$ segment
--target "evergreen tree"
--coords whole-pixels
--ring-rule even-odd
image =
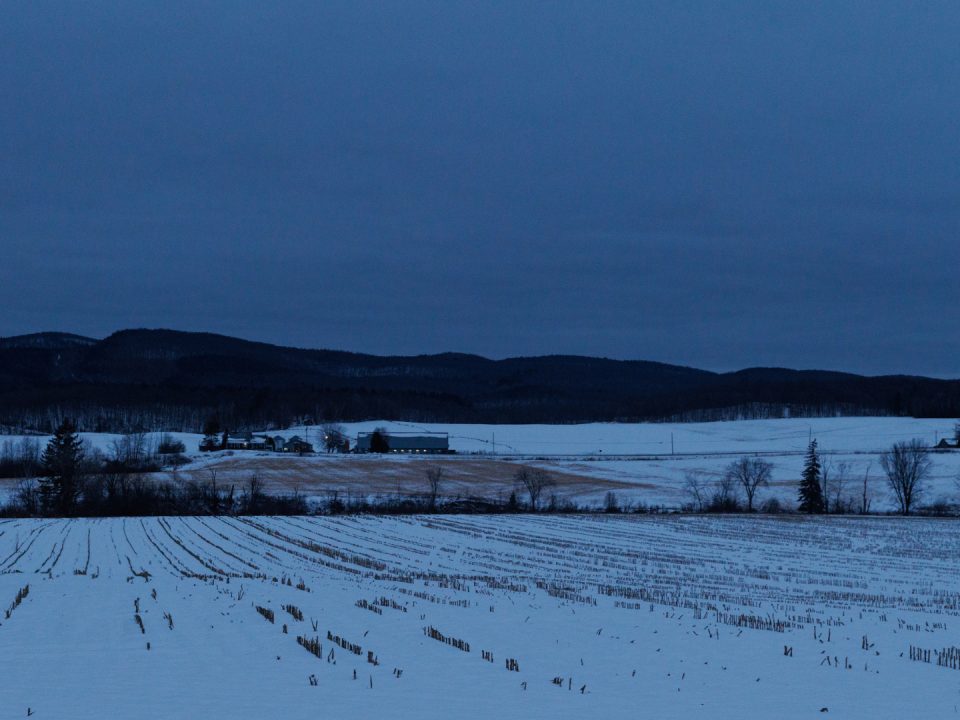
[[[378,429],[372,434],[370,444],[370,453],[390,453],[389,443],[387,439],[387,436]]]
[[[200,451],[212,451],[218,449],[220,443],[219,436],[221,428],[219,420],[215,417],[208,420],[204,428],[204,438],[199,447]]]
[[[72,514],[81,491],[82,462],[84,458],[83,443],[76,433],[76,428],[72,421],[68,419],[62,422],[43,452],[42,459],[45,475],[39,482],[40,505],[45,513],[67,516]]]
[[[809,445],[799,489],[800,511],[806,513],[820,513],[824,512],[824,506],[821,483],[821,468],[817,448],[817,442],[814,438]]]

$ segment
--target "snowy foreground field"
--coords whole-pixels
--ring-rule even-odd
[[[0,617],[0,717],[54,718],[501,718],[811,718],[827,708],[831,718],[953,717],[960,702],[960,671],[954,646],[960,645],[960,528],[954,520],[873,518],[438,516],[410,518],[231,518],[75,520],[11,520],[0,523]]]

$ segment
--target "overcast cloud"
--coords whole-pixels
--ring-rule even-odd
[[[762,365],[960,377],[960,304],[956,300],[960,249],[960,8],[956,2],[638,2],[440,2],[53,2],[33,0],[0,4],[0,336],[55,329],[100,337],[125,327],[161,327],[218,332],[283,344],[397,354],[461,351],[493,357],[561,353],[655,360],[720,370]]]

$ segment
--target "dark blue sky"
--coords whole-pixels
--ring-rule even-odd
[[[125,327],[162,327],[219,332],[274,343],[396,354],[455,350],[495,357],[560,353],[657,360],[719,370],[761,365],[960,377],[960,4],[950,2],[638,2],[439,2],[60,2],[0,2],[0,336],[56,329],[101,337]]]

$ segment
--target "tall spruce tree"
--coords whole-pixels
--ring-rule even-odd
[[[221,428],[218,418],[211,418],[206,423],[203,431],[204,437],[199,446],[199,450],[204,451],[213,451],[219,449],[220,441],[219,436]]]
[[[821,483],[821,468],[817,448],[817,442],[814,438],[809,445],[799,489],[800,512],[813,514],[824,512],[824,505]]]
[[[84,456],[83,443],[76,433],[76,428],[71,420],[65,419],[57,429],[54,435],[43,452],[42,459],[45,475],[39,482],[39,491],[41,506],[45,514],[70,516],[75,508],[81,489],[82,463]]]

